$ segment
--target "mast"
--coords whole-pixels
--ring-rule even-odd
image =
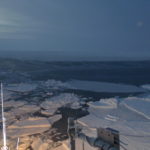
[[[6,138],[6,120],[4,114],[4,104],[3,100],[4,102],[3,95],[3,85],[1,82],[1,105],[2,119],[2,126],[3,140],[3,145],[1,149],[2,150],[8,150]]]

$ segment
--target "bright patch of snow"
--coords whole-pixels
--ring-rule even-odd
[[[141,95],[140,97],[134,97],[122,98],[122,100],[117,104],[117,99],[105,99],[106,103],[104,102],[104,98],[103,100],[98,102],[94,102],[89,105],[89,112],[90,114],[84,117],[79,119],[78,122],[79,123],[83,126],[89,129],[90,129],[92,133],[97,128],[101,127],[105,128],[109,127],[118,130],[120,133],[120,139],[124,144],[120,143],[128,150],[141,150],[141,149],[145,150],[149,150],[150,144],[150,117],[150,106],[149,95],[145,95],[145,97]],[[112,107],[111,109],[107,106],[113,106],[114,102],[118,107]]]
[[[110,99],[101,99],[100,101],[96,102],[90,102],[87,104],[91,107],[96,108],[103,108],[108,109],[117,108],[117,102],[118,104],[117,99],[113,98],[108,98]]]
[[[131,110],[136,112],[144,116],[145,118],[150,119],[150,101],[146,101],[141,99],[125,99],[123,102],[124,105]]]
[[[118,120],[119,118],[115,116],[109,115],[108,115],[104,118],[107,120],[114,121],[114,122]]]
[[[55,108],[56,110],[61,107],[66,107],[73,108],[77,109],[80,108],[79,97],[74,94],[66,93],[61,94],[59,95],[48,99],[41,104],[41,107],[45,109],[50,109]]]

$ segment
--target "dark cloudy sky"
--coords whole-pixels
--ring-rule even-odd
[[[56,58],[60,52],[64,58],[76,56],[85,57],[90,59],[98,58],[134,58],[132,59],[141,58],[150,58],[150,0],[0,0],[0,51],[12,51],[26,52],[35,51],[35,53],[42,52],[44,53],[49,52],[55,53]]]

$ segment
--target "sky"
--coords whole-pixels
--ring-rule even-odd
[[[4,55],[7,56],[19,56],[27,54],[26,57],[30,56],[30,52],[37,57],[46,57],[52,59],[76,60],[80,59],[83,60],[120,59],[150,59],[150,0],[0,0],[0,56]]]

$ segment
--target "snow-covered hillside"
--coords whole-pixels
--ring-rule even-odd
[[[149,150],[150,146],[150,142],[149,144],[150,138],[150,98],[149,94],[137,97],[131,97],[119,99],[115,98],[107,99],[98,101],[100,102],[90,102],[89,105],[89,110],[90,114],[78,120],[78,121],[82,126],[86,126],[87,128],[91,129],[90,132],[93,132],[92,128],[93,129],[97,129],[95,128],[101,127],[105,128],[110,127],[119,131],[120,135],[121,145],[127,149],[128,150]]]

